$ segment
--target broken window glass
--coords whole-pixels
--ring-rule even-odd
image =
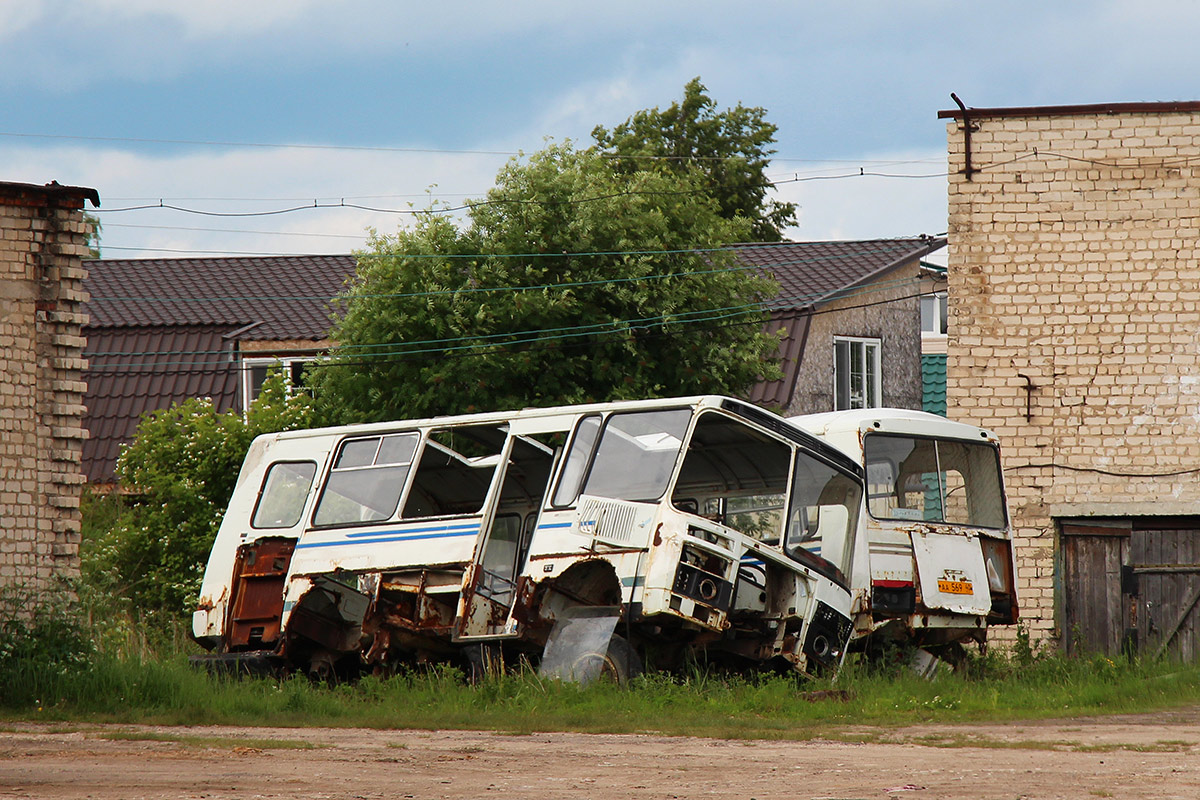
[[[804,452],[797,452],[794,465],[785,550],[792,557],[804,561],[806,555],[818,557],[832,565],[843,576],[849,573],[853,542],[862,496],[861,486],[855,478]]]
[[[313,524],[319,526],[345,525],[385,520],[394,516],[418,441],[418,434],[406,433],[347,440],[340,446],[314,515]]]
[[[692,413],[689,408],[613,414],[608,418],[584,485],[583,494],[633,501],[655,501],[664,494],[671,478]]]
[[[718,413],[706,413],[699,418],[691,436],[672,498],[673,505],[683,511],[698,513],[761,541],[779,546],[792,454],[791,446],[733,418]]]
[[[477,514],[484,505],[502,452],[507,430],[502,426],[463,426],[432,431],[427,438],[402,515],[406,519],[437,516]]]
[[[1004,528],[1005,514],[998,451],[989,443],[913,437],[890,434],[869,434],[864,441],[868,494],[868,509],[874,518],[956,524],[993,528]]]
[[[583,417],[579,423],[564,465],[552,505],[559,507],[572,505],[578,497],[590,458],[594,449],[600,427],[601,416],[597,415]]]

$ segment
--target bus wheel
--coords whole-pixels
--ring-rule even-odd
[[[624,685],[643,671],[643,665],[635,650],[627,640],[615,634],[610,637],[606,652],[593,651],[581,654],[572,664],[572,673],[576,675],[589,675],[596,669],[596,662],[599,662],[599,676],[620,685]]]

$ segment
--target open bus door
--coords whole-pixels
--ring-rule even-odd
[[[554,451],[535,440],[521,436],[511,436],[502,462],[499,492],[476,548],[473,561],[465,576],[455,639],[459,641],[495,638],[513,632],[506,624],[516,598],[517,578],[521,571],[547,490],[554,461]]]

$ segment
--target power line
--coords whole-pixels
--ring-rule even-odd
[[[1169,477],[1200,473],[1200,467],[1162,472],[1123,472],[1094,467],[1083,467],[1051,462],[1045,463],[1032,463],[1005,467],[1004,472],[1031,469],[1059,469],[1076,472],[1097,474],[1114,477],[1133,478],[1146,478]]]
[[[366,365],[382,359],[439,353],[453,354],[457,352],[488,348],[490,352],[498,348],[538,342],[552,342],[583,337],[630,333],[634,331],[670,326],[687,327],[701,323],[741,316],[761,314],[770,310],[770,302],[758,302],[743,305],[687,312],[664,319],[664,315],[548,329],[527,330],[396,343],[349,346],[358,350],[343,358],[335,356],[337,364]],[[192,372],[197,367],[231,365],[232,354],[227,351],[192,351],[176,352],[146,351],[140,352],[83,353],[86,358],[109,356],[131,357],[138,355],[158,357],[175,357],[183,355],[222,356],[219,361],[187,361],[147,363],[137,362],[90,365],[88,372],[116,369],[136,371]],[[918,292],[893,298],[831,308],[809,310],[806,315],[817,316],[840,311],[872,307],[921,297],[928,293]],[[879,292],[890,287],[863,287],[830,299],[845,299]],[[318,349],[292,351],[279,357],[324,352]],[[516,337],[504,342],[488,341],[505,337]],[[904,280],[908,284],[919,283],[918,277]],[[751,324],[762,325],[762,319],[754,319]],[[182,369],[161,370],[168,366]],[[372,347],[375,352],[361,352]],[[385,351],[381,348],[402,348]]]
[[[479,155],[522,156],[522,150],[507,150],[390,146],[281,143],[162,138],[33,133],[9,131],[0,131],[0,137],[46,140],[85,141],[116,143],[186,145],[212,147],[241,147],[265,149],[287,149],[329,151],[414,153],[420,154]],[[867,164],[884,165],[933,162],[928,159],[897,160],[893,159],[819,159],[782,156],[772,153],[755,160],[775,162],[823,164]],[[601,155],[610,158],[669,161],[684,160],[705,161],[749,160],[743,155],[721,156],[650,154],[618,154],[601,151]]]
[[[623,197],[648,196],[677,196],[705,194],[707,190],[700,188],[680,190],[630,190],[562,200],[536,200],[521,198],[495,198],[486,200],[466,202],[456,206],[433,206],[423,209],[406,208],[402,209],[376,207],[347,202],[343,199],[336,203],[313,200],[311,204],[298,205],[286,208],[260,211],[223,212],[189,208],[166,203],[161,200],[156,204],[147,204],[110,209],[96,209],[93,213],[105,213],[110,214],[153,209],[163,209],[209,217],[255,217],[274,216],[316,209],[346,208],[371,212],[402,215],[447,214],[481,207],[508,205],[552,206],[559,205],[578,205]]]
[[[225,233],[248,234],[263,236],[288,236],[330,238],[353,239],[361,239],[365,238],[363,234],[340,234],[300,231],[293,232],[281,231],[268,231],[245,229],[211,228],[153,225],[141,225],[122,223],[104,223],[104,230],[113,228],[182,231],[212,233]],[[117,248],[110,249],[137,249],[135,248]]]

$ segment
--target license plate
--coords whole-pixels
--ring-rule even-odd
[[[958,581],[938,580],[938,586],[939,592],[943,593],[965,595],[973,594],[973,584],[968,581]]]

